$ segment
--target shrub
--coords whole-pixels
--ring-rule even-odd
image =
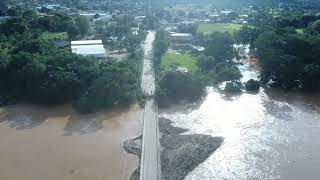
[[[167,72],[164,75],[159,81],[159,89],[157,92],[157,98],[159,103],[165,102],[169,99],[173,101],[188,100],[192,101],[197,99],[201,97],[204,91],[204,87],[205,85],[204,81],[201,76],[197,74],[187,73],[172,70]]]
[[[225,86],[224,91],[233,93],[237,93],[242,91],[243,87],[242,83],[239,81],[230,81],[232,82],[227,82]]]
[[[259,81],[252,79],[248,80],[245,84],[245,87],[246,91],[252,91],[256,92],[259,91],[260,87],[260,85]]]

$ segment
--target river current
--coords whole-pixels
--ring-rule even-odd
[[[128,180],[132,172],[139,165],[139,159],[133,155],[127,154],[122,146],[123,141],[129,138],[138,136],[141,132],[141,119],[144,111],[137,105],[127,108],[105,110],[95,113],[87,115],[82,115],[75,112],[70,105],[54,107],[42,107],[30,105],[21,105],[8,106],[0,109],[0,180],[90,180]]]
[[[160,116],[173,120],[175,126],[191,129],[188,134],[198,133],[224,137],[224,142],[221,147],[187,176],[185,180],[272,180],[276,179],[289,180],[299,180],[303,179],[314,180],[320,179],[320,94],[305,94],[276,90],[260,89],[259,93],[253,94],[247,93],[243,93],[236,95],[227,95],[219,91],[215,88],[209,86],[206,97],[201,102],[192,104],[172,106],[161,110]],[[243,65],[238,65],[243,75],[242,81],[244,82],[250,79],[257,79],[259,75],[259,68],[247,59],[242,59]]]

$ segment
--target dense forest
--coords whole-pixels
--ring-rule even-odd
[[[275,18],[266,16],[263,18],[256,18],[252,23],[255,27],[245,27],[240,30],[238,34],[238,39],[240,43],[247,43],[251,44],[262,67],[261,83],[270,85],[271,87],[275,87],[289,89],[301,89],[305,91],[320,91],[320,63],[319,59],[320,45],[320,17],[316,14],[311,13],[307,14],[301,14],[294,12],[286,12]],[[261,14],[257,14],[257,16],[261,16]]]
[[[80,38],[88,33],[88,19],[81,16],[76,16],[72,17],[63,13],[47,12],[38,13],[28,10],[8,9],[7,14],[12,17],[0,24],[0,100],[1,104],[9,104],[19,102],[29,102],[40,104],[54,105],[63,103],[72,102],[77,109],[82,112],[91,112],[106,107],[111,107],[117,105],[130,105],[139,94],[139,89],[141,57],[139,52],[133,52],[136,56],[130,56],[130,60],[119,62],[109,60],[103,63],[99,63],[96,59],[73,54],[68,48],[60,48],[55,45],[56,40],[68,41],[68,39]],[[142,40],[139,40],[135,43],[140,44]]]

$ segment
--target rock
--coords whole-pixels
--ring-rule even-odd
[[[127,153],[136,155],[140,159],[141,159],[142,143],[142,135],[141,135],[137,137],[132,139],[128,139],[124,141],[123,146]],[[140,165],[138,168],[133,171],[131,175],[129,180],[139,180],[140,178]]]
[[[168,119],[160,118],[159,121],[159,128],[161,135],[160,143],[162,147],[161,156],[161,162],[162,180],[183,180],[188,173],[189,173],[201,163],[207,159],[223,142],[223,138],[219,137],[212,137],[208,135],[195,134],[191,135],[182,135],[182,133],[189,131],[182,128],[172,126],[172,122]],[[137,155],[140,159],[141,154],[142,144],[142,136],[133,139],[129,139],[125,141],[123,145],[126,151],[129,153]],[[139,180],[140,176],[140,166],[131,174],[130,180]]]
[[[181,128],[173,127],[170,120],[161,118],[159,121],[160,127],[160,131],[162,134],[160,141],[162,147],[161,160],[162,180],[181,180],[185,178],[185,176],[201,163],[207,159],[223,142],[223,138],[219,137],[213,137],[206,135],[195,134],[191,135],[181,135],[181,133],[188,131]]]
[[[133,139],[129,139],[124,141],[123,146],[127,153],[128,152],[129,154],[133,154],[139,157],[139,158],[141,157],[142,143],[142,135],[139,136]]]
[[[140,167],[136,169],[135,169],[131,175],[129,180],[139,180],[140,178]]]
[[[170,120],[162,118],[160,118],[159,123],[159,129],[160,133],[167,135],[170,134],[180,134],[188,131],[189,130],[177,127],[172,126],[172,122]]]
[[[245,84],[245,87],[246,91],[251,92],[259,92],[260,86],[260,82],[256,80],[252,79],[248,80]]]

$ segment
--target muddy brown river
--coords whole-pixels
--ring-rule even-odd
[[[122,147],[122,143],[125,139],[139,135],[141,131],[141,121],[142,111],[137,105],[129,109],[114,109],[109,111],[105,111],[90,115],[79,115],[73,111],[69,105],[62,106],[54,108],[46,108],[27,105],[16,105],[0,109],[0,180],[110,180],[127,180],[132,172],[138,165],[138,159],[134,156],[127,154]]]
[[[173,120],[175,125],[181,127],[191,129],[189,133],[196,133],[207,134],[213,136],[221,136],[225,138],[223,145],[204,162],[189,174],[185,179],[188,180],[275,180],[279,179],[284,180],[320,180],[320,94],[305,94],[281,91],[261,89],[259,93],[255,94],[244,93],[232,96],[220,93],[216,88],[208,88],[206,97],[199,103],[185,105],[175,106],[161,110],[161,116]],[[243,61],[244,63],[240,68],[244,76],[241,81],[245,81],[251,78],[255,79],[259,76],[259,71],[256,66],[251,64],[247,61]]]

